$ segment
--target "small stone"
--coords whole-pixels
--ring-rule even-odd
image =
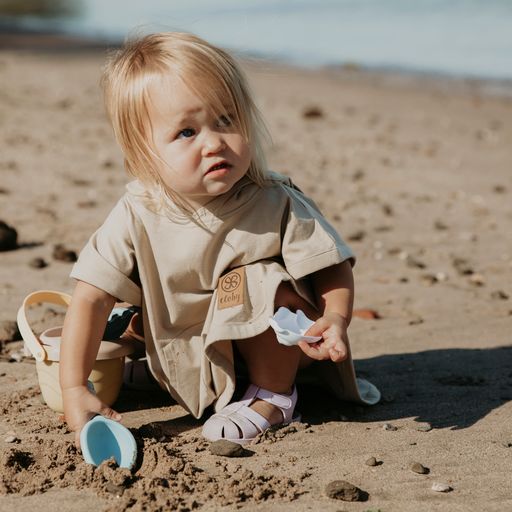
[[[362,241],[366,236],[366,232],[363,230],[358,230],[354,232],[353,232],[347,236],[347,240],[350,241],[354,242],[355,241]]]
[[[419,431],[424,432],[428,432],[432,430],[432,427],[430,423],[423,423],[416,426],[416,430]]]
[[[121,485],[117,485],[111,482],[108,482],[105,487],[105,489],[107,492],[116,496],[122,496],[125,490],[125,488]]]
[[[491,293],[491,297],[492,299],[501,300],[507,300],[509,299],[509,295],[505,292],[501,290],[496,290],[498,291],[494,291]]]
[[[30,260],[29,265],[30,267],[38,269],[44,268],[48,266],[47,262],[42,258],[38,257],[37,257]]]
[[[434,491],[439,492],[449,492],[453,490],[453,488],[447,484],[444,483],[434,482],[432,485],[431,489]]]
[[[0,220],[0,251],[6,251],[13,250],[17,248],[17,231],[6,223]]]
[[[388,431],[397,431],[398,429],[399,428],[389,423],[385,423],[382,427],[383,430]]]
[[[329,498],[352,502],[357,501],[362,501],[363,494],[361,490],[352,484],[348,482],[341,480],[337,480],[331,482],[327,485],[325,490],[326,494]]]
[[[436,280],[440,282],[444,282],[448,280],[448,275],[444,272],[438,272],[435,274]]]
[[[469,278],[469,282],[474,285],[479,287],[484,285],[485,283],[485,279],[483,275],[477,273],[473,273]]]
[[[365,172],[361,169],[357,169],[352,176],[352,180],[354,181],[358,181],[362,180],[365,176]]]
[[[318,119],[324,117],[324,114],[321,108],[315,106],[312,106],[305,108],[302,113],[302,117],[306,119]]]
[[[381,317],[377,311],[376,310],[368,309],[355,309],[353,312],[353,316],[356,317],[364,319],[380,319]]]
[[[417,462],[413,462],[410,468],[411,470],[412,471],[418,474],[427,474],[430,472],[429,468],[428,468],[424,466],[421,463]]]
[[[243,448],[240,444],[226,440],[222,439],[212,442],[210,445],[210,452],[215,455],[226,457],[241,457],[246,456],[249,452]]]
[[[421,269],[425,269],[426,268],[426,264],[413,257],[409,255],[408,255],[405,260],[408,267]]]
[[[472,275],[474,272],[473,268],[471,267],[466,259],[457,257],[452,260],[452,263],[455,269],[459,275]]]
[[[20,440],[16,436],[11,434],[12,435],[9,435],[4,438],[4,442],[7,443],[16,443]]]
[[[438,281],[437,277],[433,274],[426,274],[422,276],[421,277],[421,281],[424,285],[429,286],[431,286],[437,283]]]
[[[365,461],[365,464],[372,467],[377,466],[377,461],[375,457],[371,457]]]
[[[392,206],[388,204],[383,204],[382,206],[382,210],[385,215],[389,216],[393,216],[394,212]]]
[[[22,339],[18,328],[17,321],[5,320],[0,322],[0,342],[6,342],[17,341]]]
[[[418,315],[410,319],[408,323],[410,325],[418,325],[423,323],[424,321],[422,317]]]
[[[66,249],[63,244],[56,244],[54,248],[52,255],[55,260],[63,261],[68,262],[77,262],[77,255],[75,251]]]
[[[19,363],[23,360],[24,356],[23,351],[14,351],[16,352],[11,352],[9,355],[9,362],[14,362]]]
[[[434,228],[437,230],[447,230],[448,228],[448,227],[444,222],[440,220],[436,220],[434,223]]]

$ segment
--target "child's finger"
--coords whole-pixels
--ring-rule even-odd
[[[332,361],[337,363],[342,361],[346,359],[347,357],[347,352],[345,348],[343,347],[344,348],[340,350],[337,348],[330,348],[329,350],[329,354]]]
[[[306,336],[322,336],[323,333],[329,326],[325,320],[321,317],[303,334]]]
[[[321,346],[311,345],[303,341],[299,341],[298,345],[305,354],[309,357],[316,360],[324,360],[329,358],[329,353],[323,350],[322,350]]]
[[[305,354],[312,359],[314,359],[318,361],[320,361],[324,358],[320,356],[318,348],[316,348],[312,345],[309,344],[304,341],[299,341],[299,346],[302,351]]]
[[[105,417],[109,419],[111,419],[115,421],[119,421],[123,418],[122,417],[119,413],[107,406],[105,406],[100,410],[100,414]]]

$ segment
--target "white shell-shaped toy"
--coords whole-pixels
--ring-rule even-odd
[[[308,343],[315,343],[323,338],[320,336],[305,336],[304,334],[315,322],[311,320],[300,309],[295,313],[284,307],[280,307],[274,315],[269,319],[269,323],[275,332],[279,343],[286,346],[292,346],[297,345],[300,341],[304,341]]]

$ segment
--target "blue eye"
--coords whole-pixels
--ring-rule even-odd
[[[223,115],[218,118],[217,123],[218,127],[228,127],[232,125],[232,123],[231,119],[229,115]]]
[[[180,139],[183,138],[189,138],[195,135],[195,130],[190,128],[185,128],[178,133],[176,138]]]

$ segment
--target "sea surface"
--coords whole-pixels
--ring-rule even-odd
[[[512,79],[512,0],[179,0],[40,0],[35,2],[24,0],[19,3],[49,6],[36,14],[11,12],[8,16],[0,14],[0,26],[53,31],[119,42],[131,34],[168,30],[181,30],[195,33],[215,43],[236,51],[241,55],[272,58],[307,67],[354,64],[369,68],[420,72],[489,79]]]

